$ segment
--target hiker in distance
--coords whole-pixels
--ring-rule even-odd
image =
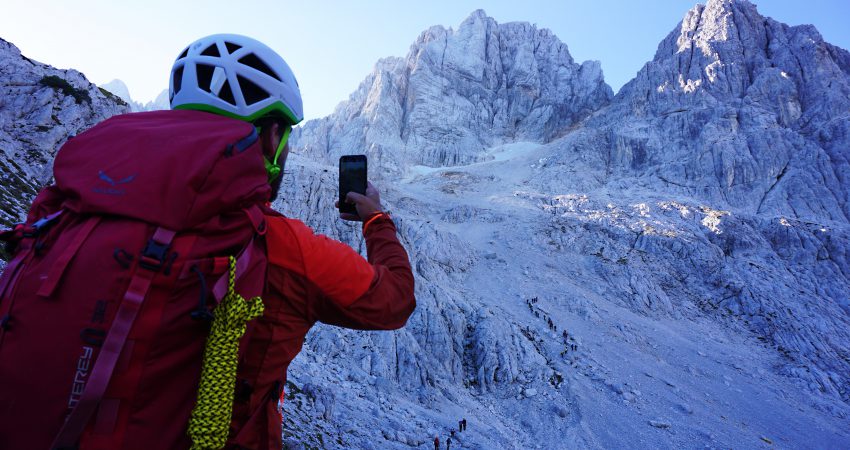
[[[363,330],[388,330],[402,327],[415,309],[414,280],[406,252],[398,240],[393,220],[382,208],[378,191],[370,184],[365,196],[350,192],[346,198],[357,210],[339,218],[362,222],[368,261],[344,243],[317,234],[301,221],[283,216],[269,207],[279,191],[292,127],[303,120],[301,95],[296,79],[284,59],[264,44],[245,36],[221,34],[202,38],[180,52],[170,73],[171,110],[115,116],[66,142],[54,161],[55,184],[42,191],[33,203],[26,222],[0,236],[14,248],[0,284],[0,448],[153,449],[220,448],[281,449],[281,400],[288,366],[301,349],[306,334],[316,322]]]

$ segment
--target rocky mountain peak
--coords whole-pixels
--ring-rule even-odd
[[[708,44],[714,42],[724,42],[734,40],[738,34],[736,30],[736,14],[740,16],[746,16],[748,12],[758,15],[753,5],[745,1],[737,2],[733,0],[710,0],[704,5],[698,4],[686,14],[679,29],[680,33],[678,43],[680,44],[679,51],[683,51],[690,47],[691,43],[696,43],[708,56],[712,53]]]
[[[730,75],[747,77],[752,64],[763,58],[755,53],[759,49],[765,49],[763,43],[768,40],[765,18],[761,16],[753,5],[745,0],[711,0],[705,5],[699,4],[687,12],[677,28],[672,31],[660,44],[653,60],[649,64],[666,62],[675,72],[660,90],[679,90],[690,93],[698,90],[722,88],[740,96],[747,83],[733,85],[715,82]]]
[[[135,112],[159,110],[170,109],[170,105],[168,93],[168,89],[164,89],[155,99],[146,103],[142,103],[134,100],[131,96],[126,83],[119,79],[115,79],[99,87],[115,95],[129,105],[131,111]]]
[[[679,25],[661,42],[655,57],[622,89],[607,116],[626,117],[634,125],[658,127],[660,140],[654,143],[652,139],[639,145],[638,159],[628,159],[632,170],[661,174],[666,183],[691,187],[690,192],[701,191],[701,196],[752,208],[757,211],[771,210],[797,216],[817,216],[846,221],[850,214],[850,185],[840,177],[822,176],[822,170],[809,162],[819,158],[836,168],[826,173],[844,173],[850,169],[845,152],[849,123],[843,118],[850,106],[850,53],[823,41],[819,33],[810,26],[789,26],[761,16],[754,5],[744,0],[714,0],[690,10]],[[667,131],[665,124],[674,121],[688,130],[682,144],[670,145],[668,141],[679,138]],[[707,160],[698,152],[680,155],[670,149],[703,147],[713,156]],[[745,153],[738,150],[743,146],[749,146]]]
[[[798,86],[819,80],[807,77],[799,60],[790,55],[795,52],[819,65],[835,66],[825,67],[827,74],[843,72],[848,74],[847,52],[827,43],[813,26],[805,25],[792,27],[761,16],[755,5],[745,0],[711,0],[705,5],[697,5],[686,13],[680,24],[660,44],[653,60],[646,65],[633,82],[639,82],[645,72],[656,72],[659,67],[667,69],[666,78],[653,88],[659,93],[680,93],[709,92],[713,95],[740,97],[747,96],[749,87],[758,83],[759,76],[769,76],[774,84],[794,83]],[[625,94],[633,91],[630,82],[621,90]],[[637,95],[652,94],[643,91]]]
[[[462,22],[461,27],[469,23],[478,22],[491,22],[494,24],[496,23],[494,19],[487,15],[485,10],[479,8],[471,13],[466,19]]]
[[[406,58],[382,60],[355,93],[329,117],[309,122],[293,136],[293,145],[301,151],[330,160],[354,149],[362,149],[391,172],[398,173],[415,164],[438,166],[464,164],[485,158],[484,150],[496,144],[520,141],[548,142],[610,100],[613,91],[605,84],[599,62],[574,63],[566,45],[550,32],[526,23],[499,24],[482,10],[476,10],[455,30],[435,26],[422,33],[411,47]]]

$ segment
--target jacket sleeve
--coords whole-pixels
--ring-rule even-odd
[[[348,328],[368,330],[386,330],[401,328],[415,308],[414,280],[406,251],[397,239],[395,226],[390,218],[383,216],[371,222],[365,233],[368,261],[347,245],[324,236],[314,234],[311,229],[299,221],[291,219],[277,219],[270,222],[270,228],[267,236],[270,262],[305,278],[310,287],[307,291],[307,319]]]

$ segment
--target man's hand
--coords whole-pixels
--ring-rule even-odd
[[[362,221],[374,214],[382,211],[382,207],[380,203],[380,195],[377,189],[369,182],[367,182],[366,196],[355,192],[349,192],[346,197],[347,203],[354,204],[358,214],[340,213],[340,218],[345,220],[354,221]],[[334,204],[339,209],[339,200]]]

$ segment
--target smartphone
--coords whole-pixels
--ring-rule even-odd
[[[339,209],[341,213],[357,214],[355,205],[347,203],[345,199],[348,192],[356,192],[365,195],[367,184],[367,159],[365,155],[342,155],[339,160]]]

